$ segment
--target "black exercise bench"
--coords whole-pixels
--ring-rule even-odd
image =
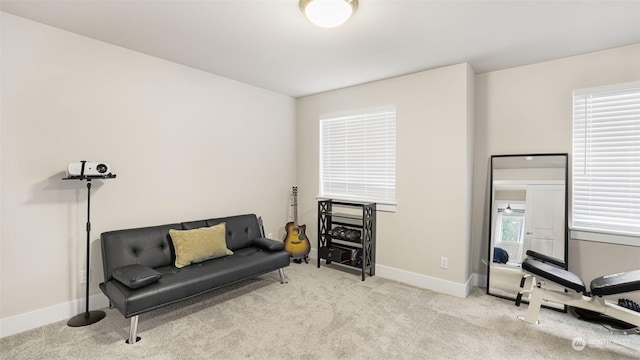
[[[521,290],[515,303],[518,305],[522,296],[529,294],[529,307],[526,317],[519,317],[525,321],[536,324],[540,308],[543,302],[550,301],[603,314],[636,327],[631,329],[625,329],[625,333],[640,333],[640,312],[634,311],[604,299],[603,296],[614,295],[630,292],[640,291],[640,270],[635,270],[603,276],[592,280],[588,290],[582,279],[575,274],[565,269],[563,261],[537,253],[528,251],[528,256],[522,264],[522,269],[525,274],[520,286],[524,288],[524,280],[528,277],[532,277],[531,287],[527,290]],[[545,281],[560,285],[565,291],[548,288],[543,285]]]

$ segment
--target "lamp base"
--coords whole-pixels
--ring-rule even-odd
[[[71,318],[67,323],[68,326],[73,327],[78,327],[90,325],[95,323],[103,319],[106,315],[105,311],[97,310],[93,310],[95,311],[85,312],[77,315]]]

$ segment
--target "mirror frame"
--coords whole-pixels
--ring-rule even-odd
[[[507,296],[496,294],[490,292],[491,266],[491,261],[493,248],[491,239],[492,235],[492,229],[494,198],[494,159],[514,157],[528,157],[557,156],[564,157],[565,169],[564,179],[565,183],[564,199],[565,203],[564,210],[564,255],[565,269],[568,269],[568,237],[569,233],[568,220],[568,209],[569,205],[568,200],[568,171],[568,153],[535,153],[531,154],[517,154],[491,155],[490,161],[489,200],[488,205],[489,215],[487,261],[487,271],[486,294],[514,301],[517,295],[516,293],[513,298]],[[567,308],[565,304],[564,310],[553,307],[549,307],[552,309],[566,312]],[[528,303],[528,300],[522,299],[522,303]]]

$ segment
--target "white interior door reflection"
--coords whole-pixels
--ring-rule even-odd
[[[526,206],[532,209],[525,218],[526,225],[524,234],[525,252],[530,249],[539,253],[546,254],[560,259],[564,259],[565,252],[564,243],[564,203],[565,189],[564,185],[527,185]]]

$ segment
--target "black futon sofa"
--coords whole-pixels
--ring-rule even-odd
[[[283,268],[290,264],[290,254],[284,250],[284,243],[264,238],[256,215],[248,214],[235,216],[107,232],[101,234],[101,241],[104,276],[105,281],[98,286],[109,299],[111,306],[115,307],[127,318],[131,318],[129,337],[127,342],[131,344],[139,340],[137,336],[138,316],[143,313],[243,280],[273,271],[279,270],[280,282],[285,283]],[[211,231],[215,228],[222,229],[219,237],[223,237],[229,252],[219,257],[185,265],[176,263],[176,247],[174,243],[180,234],[194,232],[184,230]]]

